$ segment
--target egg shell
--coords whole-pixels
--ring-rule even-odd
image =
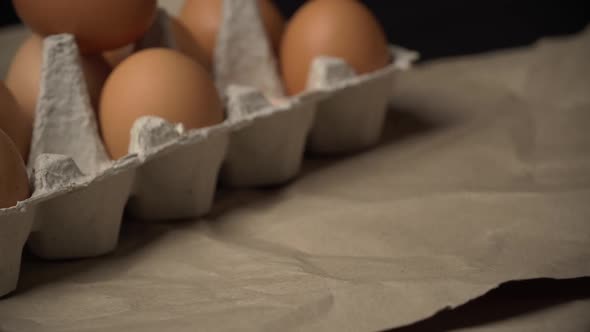
[[[171,17],[166,20],[166,24],[162,28],[162,34],[169,34],[173,35],[174,48],[175,48],[201,64],[210,71],[211,69],[211,65],[210,60],[205,51],[195,40],[185,25],[176,18]],[[118,65],[124,60],[136,51],[135,44],[130,44],[115,50],[108,51],[103,54],[106,60],[112,68],[116,67]],[[144,49],[150,47],[146,45],[139,45],[140,48]],[[161,10],[158,15],[162,15]]]
[[[305,89],[312,62],[316,58],[320,56],[328,56],[342,59],[354,69],[357,74],[365,74],[383,68],[391,62],[391,56],[385,34],[378,21],[366,7],[359,1],[343,0],[345,1],[309,1],[295,13],[287,26],[281,45],[280,58],[282,74],[287,91],[291,96],[300,93]]]
[[[178,51],[161,48],[151,48],[139,52],[130,56],[117,67],[106,82],[101,99],[99,122],[103,139],[111,156],[116,160],[128,154],[130,138],[130,132],[134,122],[142,116],[158,116],[172,123],[181,123],[188,129],[207,127],[220,123],[224,120],[223,108],[211,77],[204,67]]]
[[[87,0],[83,1],[75,0],[48,0],[44,1],[32,0],[13,0],[14,6],[20,18],[34,31],[43,36],[64,33],[69,33],[75,35],[82,53],[97,53],[122,47],[137,40],[145,33],[152,23],[155,17],[157,8],[157,0]]]
[[[407,69],[415,58],[415,53],[394,48],[394,63],[384,69],[368,75],[349,77],[340,74],[352,71],[345,62],[322,58],[316,59],[309,77],[313,78],[309,91],[293,98],[265,97],[266,93],[256,87],[262,82],[272,82],[276,76],[273,59],[259,58],[268,43],[264,32],[244,40],[237,38],[245,31],[255,32],[261,26],[250,1],[226,0],[227,13],[217,56],[233,69],[225,72],[223,87],[227,102],[227,119],[222,123],[212,127],[186,131],[182,126],[169,123],[160,118],[144,117],[136,121],[131,132],[130,155],[114,162],[107,159],[96,126],[96,122],[81,76],[77,48],[71,35],[50,36],[45,40],[43,74],[38,118],[43,120],[36,122],[32,150],[35,162],[30,164],[35,190],[32,197],[12,208],[0,210],[0,238],[9,239],[0,244],[0,295],[10,292],[16,285],[24,240],[29,232],[35,232],[33,247],[37,256],[55,259],[93,256],[109,252],[116,240],[121,220],[119,215],[126,205],[137,214],[146,216],[152,213],[165,220],[200,216],[210,211],[215,191],[208,185],[215,182],[223,161],[232,158],[236,170],[257,166],[263,175],[255,179],[239,178],[240,174],[251,176],[246,172],[235,172],[236,179],[256,185],[285,183],[296,175],[297,167],[277,167],[281,162],[296,163],[303,157],[265,151],[280,147],[285,150],[298,151],[295,147],[301,144],[294,137],[305,137],[311,127],[309,122],[295,120],[296,115],[306,117],[305,105],[313,108],[348,88],[348,92],[362,91],[365,86],[382,75],[391,75],[394,71]],[[157,46],[173,46],[171,35],[162,33],[166,24],[165,15],[159,15],[159,19],[138,44]],[[243,73],[251,69],[253,63],[257,64],[259,75],[251,75],[249,83]],[[232,86],[233,78],[238,78],[249,87]],[[62,237],[58,229],[70,227],[75,230]],[[264,119],[272,119],[275,125],[256,126]],[[262,163],[252,157],[259,153],[268,160]],[[323,130],[331,130],[342,125],[336,121]],[[262,130],[267,130],[280,135],[263,137]],[[79,144],[63,138],[75,136],[83,144]],[[244,143],[228,147],[239,137]],[[156,198],[162,200],[159,204],[149,205]],[[276,133],[275,126],[286,129],[280,133]],[[85,241],[69,241],[73,237],[79,237]],[[235,50],[242,50],[241,57],[236,57]],[[343,106],[342,112],[356,111]],[[239,14],[232,9],[246,9]],[[351,136],[368,129],[361,128]],[[383,81],[389,87],[392,81]],[[295,174],[288,174],[294,168]]]
[[[10,137],[0,130],[0,208],[9,208],[15,206],[17,202],[26,200],[30,195],[28,176],[24,162],[17,148],[14,144]]]
[[[122,47],[112,50],[104,52],[103,56],[109,65],[113,68],[119,64],[130,55],[133,53],[135,44],[131,43]]]
[[[170,24],[175,41],[175,48],[186,55],[192,58],[203,66],[210,72],[212,65],[211,60],[205,49],[196,42],[191,33],[183,22],[170,16]]]
[[[23,111],[12,94],[4,84],[4,83],[0,81],[0,130],[3,130],[14,143],[16,146],[23,160],[27,160],[32,134],[32,118]]]

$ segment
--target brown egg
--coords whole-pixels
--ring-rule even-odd
[[[32,118],[20,108],[12,94],[4,84],[3,82],[0,82],[0,130],[3,130],[11,139],[15,144],[24,161],[28,159],[28,155],[32,133]]]
[[[16,10],[22,20],[34,31],[43,36],[61,33],[70,33],[75,35],[80,48],[83,53],[92,53],[119,48],[136,40],[147,31],[155,18],[157,6],[157,0],[69,0],[12,0]]]
[[[0,208],[7,208],[15,206],[18,201],[22,201],[26,199],[30,196],[29,184],[27,172],[22,158],[12,140],[0,129]]]
[[[13,59],[6,78],[6,85],[14,95],[18,103],[22,109],[30,118],[32,123],[35,114],[37,101],[39,96],[41,75],[43,44],[42,38],[37,35],[31,35],[22,45]],[[93,55],[81,56],[81,61],[86,80],[91,101],[96,110],[97,108],[101,89],[110,71],[110,67],[101,56]]]
[[[132,54],[134,50],[134,44],[128,44],[126,46],[112,50],[104,52],[103,56],[109,65],[113,68],[115,67],[128,57],[128,56]]]
[[[185,25],[176,18],[170,17],[171,30],[176,42],[176,49],[187,55],[197,61],[210,70],[211,66],[209,59],[204,49],[199,46],[188,30]],[[108,63],[114,68],[134,52],[134,45],[130,44],[122,48],[105,52],[104,56]]]
[[[152,48],[133,54],[116,67],[104,86],[99,114],[99,121],[103,139],[108,151],[114,160],[127,155],[130,138],[130,131],[135,121],[142,116],[158,116],[172,123],[181,123],[188,129],[200,128],[217,124],[225,120],[222,105],[212,79],[204,67],[189,57],[175,50]]]
[[[287,26],[281,45],[280,60],[282,73],[288,93],[292,95],[302,92],[306,88],[308,74],[312,61],[319,56],[329,56],[341,58],[354,68],[358,74],[368,73],[384,67],[391,61],[386,37],[377,20],[367,8],[358,1],[352,0],[330,1],[325,0],[321,1],[309,1],[298,10]]]
[[[192,58],[196,61],[203,65],[209,72],[212,66],[211,62],[206,50],[198,44],[192,36],[186,25],[179,20],[175,18],[170,18],[171,25],[173,33],[175,37],[176,45],[177,49],[186,55]]]
[[[180,19],[186,26],[196,40],[205,50],[209,59],[209,63],[213,63],[213,57],[217,39],[217,35],[219,30],[222,18],[222,0],[186,0],[185,4],[181,11]],[[269,36],[273,48],[277,53],[284,28],[284,19],[280,12],[271,0],[258,0],[261,11],[263,22],[266,32]]]

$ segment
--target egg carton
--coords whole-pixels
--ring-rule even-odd
[[[280,184],[293,179],[299,171],[305,151],[323,154],[349,152],[369,147],[379,140],[396,71],[409,69],[418,54],[392,46],[393,63],[373,73],[358,76],[344,61],[334,58],[320,57],[314,61],[310,71],[307,91],[294,97],[285,97],[277,69],[276,59],[267,40],[258,12],[257,1],[225,0],[215,59],[214,77],[225,104],[226,118],[223,123],[207,128],[189,130],[156,117],[141,117],[132,127],[129,155],[117,161],[111,161],[104,148],[81,68],[78,48],[73,37],[67,34],[50,36],[44,39],[41,86],[28,165],[33,196],[9,209],[0,209],[0,296],[13,291],[17,285],[23,248],[26,244],[32,253],[44,259],[63,259],[100,256],[115,249],[124,212],[133,218],[158,221],[200,217],[210,212],[218,183],[231,187],[253,187]],[[176,47],[168,15],[161,9],[154,24],[142,39],[134,45],[135,50],[151,47]]]

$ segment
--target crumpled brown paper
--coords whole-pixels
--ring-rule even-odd
[[[371,151],[338,159],[306,161],[304,174],[283,188],[220,193],[214,212],[206,220],[156,224],[127,221],[117,253],[102,258],[58,263],[25,259],[18,292],[0,301],[0,331],[276,331],[302,330],[347,331],[377,330],[399,326],[420,320],[447,306],[457,306],[509,280],[544,277],[567,278],[590,275],[590,93],[590,28],[577,36],[541,42],[529,48],[432,62],[401,76],[392,97],[392,110],[383,142]]]

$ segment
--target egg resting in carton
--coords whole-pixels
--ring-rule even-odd
[[[10,293],[17,285],[23,248],[25,243],[36,256],[49,259],[92,257],[108,253],[116,248],[124,210],[141,220],[163,220],[200,217],[211,209],[218,180],[231,187],[263,186],[283,183],[295,177],[299,171],[305,150],[323,154],[353,151],[371,146],[378,141],[385,120],[386,108],[396,71],[409,69],[418,54],[392,46],[393,61],[388,67],[359,77],[343,60],[321,56],[315,60],[309,74],[308,91],[289,99],[284,96],[275,58],[263,29],[256,1],[225,0],[215,59],[214,73],[217,86],[226,103],[226,121],[216,126],[186,131],[183,127],[156,117],[142,117],[132,127],[129,155],[117,161],[110,160],[100,138],[96,117],[90,102],[75,41],[72,35],[55,35],[44,39],[41,87],[28,166],[33,188],[33,196],[11,208],[0,210],[0,296]],[[136,50],[151,47],[176,47],[167,13],[162,10],[148,32],[135,46]]]

